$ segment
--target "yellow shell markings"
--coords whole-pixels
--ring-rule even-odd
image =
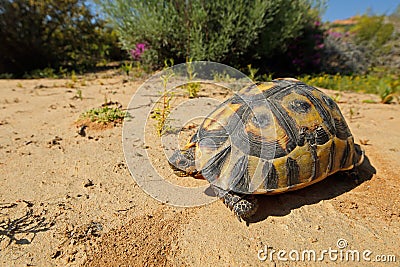
[[[312,154],[310,145],[306,143],[306,144],[300,147],[296,147],[287,157],[284,158],[290,157],[296,161],[299,167],[299,184],[304,183],[306,183],[310,181],[312,176],[312,164],[310,164],[312,161]],[[287,182],[287,178],[286,181],[286,186],[288,186]],[[284,181],[286,177],[283,177]],[[287,169],[286,166],[285,169]]]
[[[241,106],[241,104],[225,103],[227,104],[223,105],[213,112],[210,116],[205,119],[202,127],[206,129],[207,129],[207,131],[217,130],[221,130],[225,124],[226,126],[233,115],[234,116],[235,116],[237,111]]]
[[[235,189],[239,179],[246,179],[238,182],[248,183],[248,192],[258,194],[277,194],[302,188],[317,182],[336,172],[353,168],[355,153],[354,140],[339,109],[332,99],[318,90],[304,88],[304,84],[293,90],[285,86],[293,85],[276,81],[242,89],[237,96],[243,96],[244,102],[251,101],[252,113],[245,112],[245,127],[244,132],[250,135],[254,145],[260,146],[277,143],[280,153],[279,158],[272,158],[268,162],[257,155],[249,155],[239,147],[234,146],[230,135],[225,142],[217,146],[210,146],[207,142],[212,142],[224,127],[230,124],[238,111],[245,103],[232,103],[232,99],[227,101],[213,112],[204,122],[202,127],[207,134],[198,137],[210,139],[203,145],[196,144],[196,161],[200,162],[196,169],[202,170],[207,164],[211,164],[216,155],[229,147],[229,151],[226,157],[211,173],[218,170],[214,177],[216,186]],[[306,138],[304,145],[293,147],[293,142],[290,138],[297,131],[299,135],[305,129],[308,138],[314,134],[323,134],[323,139],[318,135],[320,144],[312,144]],[[272,87],[274,91],[266,93],[272,97],[266,100],[274,102],[277,109],[272,111],[269,107],[262,103],[263,92],[269,91]],[[246,177],[239,178],[238,160],[244,160],[246,156],[247,164]],[[273,165],[273,173],[268,174],[269,181],[265,181],[266,178],[262,168],[269,163]],[[277,120],[286,119],[287,115],[290,119],[287,124]],[[282,89],[291,90],[276,95]],[[332,130],[339,129],[335,136],[332,135]],[[291,151],[286,156],[283,151]],[[311,93],[312,99],[306,96]],[[242,134],[242,139],[247,137]]]
[[[281,126],[277,123],[275,123],[276,131],[276,139],[279,145],[285,150],[287,150],[287,145],[290,139],[283,127]],[[274,120],[276,120],[275,117]]]
[[[295,189],[298,188],[304,184],[308,185],[311,181],[312,173],[312,165],[310,164],[312,161],[312,157],[311,153],[310,146],[307,144],[301,147],[297,147],[288,155],[283,157],[277,158],[273,160],[273,164],[277,172],[278,180],[278,188],[273,190],[273,192],[267,192],[267,190],[263,184],[259,184],[258,189],[254,192],[257,194],[275,194],[284,192],[290,190],[291,188]],[[290,157],[296,160],[299,166],[299,183],[295,185],[289,187],[287,177],[287,172],[286,161],[288,157]]]
[[[258,114],[264,114],[268,117],[269,123],[267,123],[261,127],[258,125],[256,125],[252,119],[256,117],[253,115],[250,116],[252,116],[245,126],[245,131],[250,134],[250,133],[254,135],[255,136],[260,137],[260,142],[265,141],[274,141],[278,138],[276,130],[277,124],[276,120],[268,107],[257,106],[252,109],[253,113]],[[279,136],[284,139],[287,138],[286,134]]]
[[[348,128],[347,122],[345,120],[340,110],[337,106],[334,100],[328,96],[324,94],[320,91],[316,90],[315,89],[312,93],[315,97],[321,100],[323,99],[323,95],[324,95],[330,99],[331,99],[332,103],[335,103],[335,108],[330,107],[325,101],[321,101],[325,109],[329,110],[329,113],[332,118],[344,124]]]
[[[195,161],[197,170],[201,170],[204,169],[211,158],[212,158],[217,154],[227,147],[225,142],[225,144],[217,148],[217,149],[212,147],[204,146],[200,146],[202,147],[197,146],[196,152],[195,155],[196,161]]]
[[[264,183],[264,178],[262,174],[262,170],[265,163],[266,162],[257,157],[253,156],[249,156],[248,159],[248,174],[250,179],[249,184],[249,191],[257,191],[259,187],[263,185]]]
[[[221,169],[220,175],[214,183],[214,185],[218,186],[222,188],[231,188],[235,181],[231,180],[233,174],[235,173],[234,169],[236,164],[239,160],[241,157],[246,156],[244,152],[239,150],[234,146],[231,147],[231,152],[224,163]]]
[[[354,149],[354,141],[352,136],[351,136],[346,140],[342,140],[338,138],[334,137],[334,140],[336,148],[336,153],[337,153],[334,158],[334,163],[333,170],[348,170],[352,168],[353,168],[353,156],[355,152]],[[346,160],[346,164],[341,168],[340,169],[341,162],[342,157],[343,159],[343,155],[345,152],[345,147],[349,145],[349,153]]]
[[[259,84],[256,86],[249,86],[239,91],[239,94],[242,95],[256,95],[268,90],[275,86],[276,84],[272,82],[267,82],[265,83]]]
[[[302,188],[322,180],[328,176],[339,171],[348,170],[353,168],[353,159],[352,155],[355,153],[353,144],[351,145],[353,137],[349,137],[348,140],[344,140],[334,137],[325,144],[317,146],[317,156],[319,164],[320,174],[315,180],[311,180],[312,174],[312,164],[311,166],[312,158],[310,148],[307,144],[301,147],[296,147],[291,153],[286,156],[274,159],[273,164],[276,170],[278,178],[278,188],[268,192],[262,183],[254,193],[257,194],[277,194]],[[299,183],[292,186],[288,186],[286,161],[288,157],[295,159],[299,167]],[[330,148],[334,142],[337,150],[340,154],[336,154],[334,158],[334,166],[332,167],[333,171],[328,173],[329,158]],[[343,156],[345,146],[348,141],[349,143],[349,154],[347,158],[346,164],[340,169],[341,159]]]
[[[185,147],[181,150],[187,150],[192,147],[195,146],[197,147],[197,143],[189,142],[184,146]]]
[[[318,144],[316,154],[317,152],[317,157],[319,160],[319,165],[320,175],[323,175],[328,176],[329,174],[329,169],[328,171],[329,165],[329,159],[330,151],[332,144],[335,141],[331,138],[328,142],[322,145],[319,145]]]
[[[323,125],[324,123],[323,119],[316,108],[313,105],[308,98],[302,95],[300,95],[296,93],[291,93],[283,98],[281,102],[281,104],[291,118],[295,120],[296,124],[301,127],[306,126],[310,129],[314,130],[317,126]],[[304,102],[309,104],[311,108],[308,112],[304,113],[300,113],[296,112],[289,108],[291,104],[291,103],[296,100],[300,100]]]
[[[228,123],[232,118],[232,116],[236,116],[236,113],[241,106],[241,104],[226,103],[222,105],[209,115],[204,121],[202,126],[207,132],[214,131],[222,130]],[[207,146],[203,146],[199,147],[199,143],[197,143],[196,156],[195,154],[197,168],[200,169],[204,168],[207,163],[212,157],[225,148],[228,142],[223,145],[217,149]]]

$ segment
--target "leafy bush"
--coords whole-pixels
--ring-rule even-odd
[[[0,56],[0,73],[7,72],[16,74],[20,76],[25,73],[36,69],[68,67],[70,69],[76,69],[90,67],[103,60],[112,57],[122,57],[117,46],[117,35],[109,28],[105,27],[105,22],[97,16],[93,15],[84,0],[67,0],[63,1],[53,0],[30,1],[26,0],[0,0],[0,46],[0,51],[4,51]]]
[[[155,67],[161,67],[164,60],[172,58],[177,63],[185,62],[188,57],[194,60],[209,60],[245,67],[253,60],[260,60],[264,58],[271,58],[274,54],[286,52],[288,41],[294,39],[300,35],[302,30],[309,20],[311,7],[310,1],[304,0],[287,1],[279,0],[232,1],[228,0],[207,1],[195,0],[171,0],[167,1],[151,0],[147,1],[135,0],[99,0],[97,1],[115,27],[119,35],[123,48],[129,51],[135,48],[138,43],[144,43],[148,49],[141,55],[141,60]]]
[[[367,15],[355,17],[348,21],[354,21],[346,25],[330,25],[325,41],[325,47],[323,54],[322,71],[327,73],[358,74],[365,74],[377,66],[388,66],[399,69],[398,62],[392,59],[400,56],[399,49],[396,50],[396,46],[399,40],[398,34],[396,34],[394,26],[385,16]]]
[[[318,17],[310,17],[310,19],[301,31],[301,35],[298,37],[290,41],[286,52],[279,54],[277,58],[273,60],[281,63],[281,72],[287,75],[296,74],[314,73],[319,72],[322,60],[322,52],[324,49],[324,39],[325,35],[323,26]]]
[[[393,36],[394,28],[393,24],[389,23],[385,23],[385,16],[371,16],[363,15],[358,19],[357,23],[351,31],[351,33],[354,33],[354,39],[357,45],[363,45],[368,47],[371,54],[375,56],[382,53],[386,53],[390,51],[390,45],[387,45]]]
[[[339,73],[347,75],[358,74],[366,74],[372,65],[370,57],[367,56],[369,52],[368,52],[367,48],[361,45],[357,45],[350,39],[348,35],[339,33],[334,31],[328,31],[324,41],[324,48],[322,52],[321,71],[325,73],[334,74]]]

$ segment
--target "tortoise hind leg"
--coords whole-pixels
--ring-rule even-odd
[[[232,210],[237,217],[240,222],[242,219],[250,217],[255,214],[256,211],[258,207],[257,201],[255,197],[251,195],[247,197],[243,198],[242,198],[238,201],[237,202],[233,201],[227,203],[230,199],[227,195],[229,195],[232,193],[228,193],[224,199],[224,203]],[[237,195],[233,195],[235,199]],[[232,205],[233,202],[233,207]]]
[[[353,168],[349,171],[349,175],[354,181],[358,186],[359,183],[359,172],[360,166],[364,163],[365,155],[365,151],[357,144],[354,145],[355,152],[353,158]]]
[[[258,207],[257,200],[253,195],[249,195],[241,194],[230,191],[228,192],[214,186],[213,187],[214,191],[216,192],[217,196],[221,198],[226,206],[231,210],[232,210],[240,222],[242,218],[243,219],[250,217],[255,214]]]

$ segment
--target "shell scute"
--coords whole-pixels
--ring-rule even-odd
[[[353,138],[347,124],[336,103],[328,96],[319,90],[298,81],[284,79],[247,87],[241,90],[237,94],[220,105],[215,111],[211,113],[201,126],[197,133],[196,162],[196,167],[209,182],[223,190],[249,194],[274,194],[301,188],[321,180],[329,175],[338,171],[351,169],[360,157],[356,152]]]

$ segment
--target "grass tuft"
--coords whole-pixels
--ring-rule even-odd
[[[125,111],[123,111],[119,108],[117,107],[113,107],[105,106],[104,107],[94,108],[81,114],[80,119],[88,119],[92,122],[107,124],[110,123],[122,123],[123,119],[129,114]]]

